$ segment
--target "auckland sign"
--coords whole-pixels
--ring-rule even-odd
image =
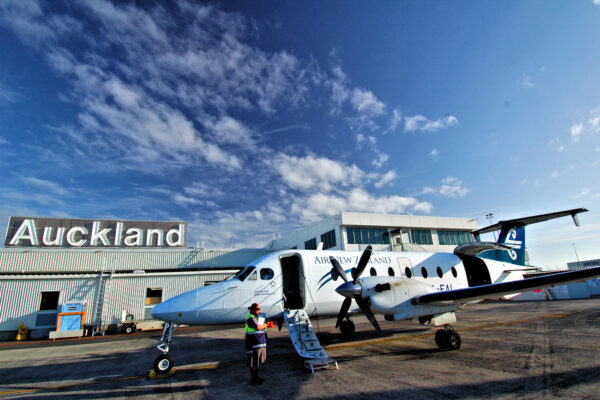
[[[5,243],[5,247],[72,247],[78,248],[85,247],[125,247],[129,248],[142,247],[166,248],[183,247],[187,246],[187,222],[134,221],[106,220],[70,219],[27,217],[14,217],[10,216]]]

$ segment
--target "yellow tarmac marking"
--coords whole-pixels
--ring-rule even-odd
[[[67,389],[97,385],[114,382],[132,380],[146,378],[147,375],[136,375],[138,376],[125,377],[64,385],[45,387],[24,389],[2,392],[0,392],[0,396],[55,390]],[[435,332],[425,334],[415,335],[396,338],[379,339],[367,340],[355,343],[324,346],[325,350],[336,350],[378,344],[411,340],[434,336]],[[463,332],[490,329],[497,327],[516,325],[532,322],[543,319],[550,318],[563,318],[583,312],[579,310],[567,313],[542,315],[537,317],[501,323],[496,323],[469,328],[460,329]],[[240,360],[211,364],[195,367],[178,369],[178,372],[187,372],[216,369],[220,367],[226,367],[245,363],[245,361]],[[287,358],[287,354],[278,356],[270,358],[275,359]]]

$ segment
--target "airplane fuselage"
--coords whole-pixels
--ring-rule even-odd
[[[248,306],[255,302],[259,303],[267,318],[276,318],[282,315],[284,309],[303,309],[311,316],[336,316],[344,299],[334,290],[344,281],[332,279],[330,257],[335,257],[349,276],[361,257],[362,252],[305,250],[286,250],[268,254],[251,263],[231,279],[187,292],[157,305],[152,312],[154,317],[165,321],[193,325],[236,323],[244,321]],[[452,253],[437,253],[377,252],[372,253],[361,281],[367,287],[374,287],[378,281],[391,283],[393,295],[385,296],[381,305],[375,300],[372,306],[374,312],[388,315],[395,319],[407,319],[427,315],[439,314],[458,309],[457,304],[431,306],[410,304],[410,298],[424,294],[466,288],[472,286],[523,279],[521,266],[477,258],[462,259]],[[359,311],[354,305],[349,312]]]

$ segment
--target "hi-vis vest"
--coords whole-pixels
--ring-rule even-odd
[[[259,330],[252,328],[248,326],[248,321],[256,316],[250,313],[246,318],[245,325],[245,333],[246,351],[250,353],[252,352],[252,349],[266,347],[266,330]]]

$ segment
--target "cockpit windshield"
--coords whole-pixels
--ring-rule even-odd
[[[234,277],[235,278],[239,279],[240,281],[244,281],[255,269],[255,267],[253,266],[248,266],[236,274]]]

